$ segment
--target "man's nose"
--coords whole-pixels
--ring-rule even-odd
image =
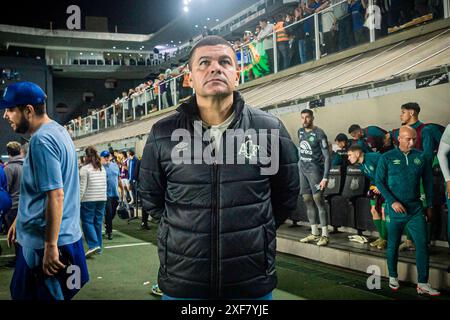
[[[213,60],[210,65],[210,69],[211,73],[217,72],[220,73],[222,72],[220,63],[218,61],[214,60]]]
[[[7,119],[7,111],[5,110],[3,115],[3,119]]]

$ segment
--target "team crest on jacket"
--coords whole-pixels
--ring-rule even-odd
[[[414,162],[416,165],[420,165],[422,162],[419,158],[415,158],[414,161]]]
[[[255,157],[257,157],[258,150],[260,149],[260,145],[254,144],[252,140],[250,135],[247,135],[245,140],[241,145],[238,154],[240,155],[244,155],[244,157],[251,160]]]

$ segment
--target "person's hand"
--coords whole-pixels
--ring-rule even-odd
[[[433,214],[433,209],[431,208],[426,208],[426,221],[427,223],[431,223]]]
[[[393,210],[397,213],[406,213],[406,209],[404,207],[400,202],[396,201],[397,202],[394,202],[391,206]]]
[[[380,195],[381,194],[378,188],[376,186],[373,188],[373,192],[378,195]]]
[[[46,243],[44,251],[43,266],[43,270],[45,274],[49,276],[56,275],[60,270],[65,268],[66,266],[62,263],[60,262],[59,257],[59,251],[57,245],[47,245]]]
[[[447,198],[450,199],[450,180],[446,182],[446,186],[447,188],[446,187],[447,191]]]
[[[328,180],[323,179],[320,183],[319,186],[320,190],[322,190],[322,191],[326,189],[328,184]]]
[[[11,225],[9,230],[7,234],[7,244],[9,248],[13,246],[15,244],[16,240],[16,220],[18,219],[15,219],[12,225]]]

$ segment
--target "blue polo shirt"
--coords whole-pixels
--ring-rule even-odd
[[[77,242],[82,236],[80,225],[80,211],[79,178],[76,153],[74,145],[66,129],[54,121],[42,125],[32,136],[29,145],[29,150],[23,165],[17,221],[17,239],[20,245],[25,248],[38,249],[44,248],[46,223],[45,215],[48,191],[59,189],[63,189],[64,197],[62,219],[58,240],[58,246],[63,246]]]
[[[120,170],[116,163],[110,162],[109,164],[105,164],[104,167],[106,172],[107,180],[107,197],[110,198],[119,198],[118,184],[118,180],[120,175]]]

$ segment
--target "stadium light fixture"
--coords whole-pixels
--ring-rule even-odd
[[[126,47],[127,50],[129,50],[129,47]]]
[[[189,13],[189,8],[186,6],[184,6],[183,11],[187,13],[188,11]]]
[[[116,49],[115,45],[114,47],[113,45],[113,49]]]
[[[198,28],[200,26],[196,25],[195,24],[195,28]]]

